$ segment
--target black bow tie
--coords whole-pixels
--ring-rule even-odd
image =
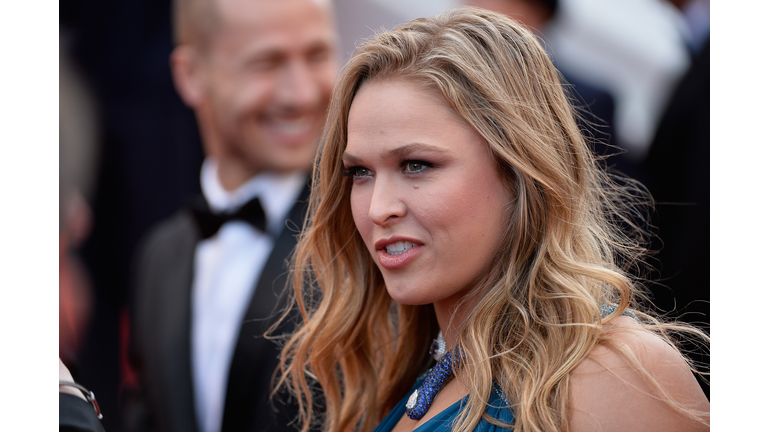
[[[266,219],[265,214],[258,197],[254,198],[245,204],[233,213],[213,213],[205,200],[201,197],[191,205],[191,211],[203,239],[207,239],[216,234],[222,225],[227,222],[237,220],[241,220],[249,223],[262,232],[266,232]]]

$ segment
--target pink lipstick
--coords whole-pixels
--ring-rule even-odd
[[[377,241],[375,245],[380,265],[384,268],[390,270],[396,270],[404,267],[414,260],[425,246],[414,239],[397,236]],[[391,254],[388,248],[391,249],[393,244],[395,248],[400,247],[402,251],[403,241],[412,244],[405,250],[396,254]],[[399,247],[397,243],[400,243]]]

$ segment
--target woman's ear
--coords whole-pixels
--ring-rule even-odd
[[[202,66],[199,55],[195,49],[188,45],[179,45],[173,51],[170,58],[170,64],[173,80],[177,91],[186,105],[193,109],[197,108],[202,102],[204,94],[204,83]]]

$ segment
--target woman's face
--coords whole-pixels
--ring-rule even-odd
[[[437,94],[419,85],[403,80],[364,83],[352,103],[348,123],[348,143],[342,159],[346,173],[352,175],[351,207],[357,229],[383,275],[389,293],[398,303],[416,305],[433,303],[450,306],[470,291],[489,270],[491,262],[498,248],[506,220],[504,209],[512,197],[500,180],[495,164],[484,139]]]

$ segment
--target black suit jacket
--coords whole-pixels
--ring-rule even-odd
[[[59,432],[105,432],[91,404],[73,395],[59,392]]]
[[[190,211],[182,210],[154,230],[140,248],[136,264],[131,312],[131,362],[137,373],[139,386],[127,391],[124,416],[125,430],[188,432],[199,430],[196,419],[192,380],[190,330],[191,326],[191,292],[195,250],[200,237]],[[281,294],[286,284],[289,257],[296,244],[296,238],[304,219],[309,191],[308,185],[289,214],[286,226],[278,238],[261,274],[239,334],[230,368],[221,431],[294,431],[295,427],[287,425],[297,416],[295,406],[269,400],[272,376],[278,365],[279,347],[275,341],[263,338],[264,333],[275,321],[286,300]],[[281,326],[280,332],[288,332],[293,329],[290,320]]]

